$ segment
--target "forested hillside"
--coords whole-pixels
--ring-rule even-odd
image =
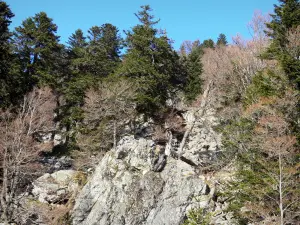
[[[184,209],[177,210],[172,224],[196,225],[203,224],[300,224],[300,153],[299,149],[300,127],[299,95],[300,83],[300,0],[279,0],[272,14],[266,16],[257,10],[248,25],[252,37],[249,41],[238,35],[232,38],[232,43],[221,31],[215,43],[212,39],[184,41],[179,49],[174,49],[172,40],[165,30],[160,29],[160,23],[149,5],[141,6],[136,14],[137,24],[124,32],[125,39],[115,25],[107,23],[93,26],[87,31],[77,28],[66,43],[61,44],[57,24],[44,12],[40,12],[26,19],[12,31],[9,26],[14,15],[6,1],[0,0],[0,185],[0,224],[11,224],[149,224],[164,224],[171,225],[170,218],[162,222],[161,211],[150,211],[170,207],[158,204],[178,195],[185,195],[183,189],[188,192],[183,202],[173,203],[178,207],[186,204]],[[51,178],[53,173],[64,169],[62,159],[71,162],[66,168],[72,168],[72,180],[76,185],[67,191],[48,198],[36,194],[37,178],[49,174],[47,181],[64,178]],[[93,207],[98,204],[98,198],[111,201],[105,205],[116,203],[98,217],[94,215]],[[118,200],[142,192],[127,206],[118,206]],[[121,179],[124,191],[128,182],[130,192],[104,192],[117,187]],[[107,186],[100,197],[91,196],[95,187]],[[210,196],[205,205],[198,203],[196,194]],[[187,186],[180,186],[180,179],[176,176],[184,170],[190,171],[183,176]],[[90,207],[79,205],[90,197],[94,205]],[[160,196],[176,191],[170,198]],[[129,171],[130,179],[128,174],[118,175],[120,171]],[[146,204],[136,205],[140,197]],[[145,188],[135,189],[138,182]],[[197,189],[197,178],[201,187]],[[114,184],[106,183],[111,179]],[[99,205],[99,211],[105,206]],[[126,157],[131,159],[124,163]],[[219,214],[224,217],[221,222]]]

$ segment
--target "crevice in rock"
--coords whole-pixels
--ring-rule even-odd
[[[188,159],[183,156],[181,156],[180,159],[181,160],[186,163],[194,167],[198,166],[192,161]]]

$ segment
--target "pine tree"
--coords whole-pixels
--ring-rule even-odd
[[[34,17],[31,17],[23,21],[22,25],[16,28],[14,39],[15,50],[19,57],[22,65],[22,71],[24,71],[24,76],[28,77],[32,79],[30,85],[34,85],[37,83],[47,84],[55,87],[58,80],[59,80],[58,70],[58,64],[64,59],[61,59],[63,47],[59,42],[59,38],[56,34],[57,30],[57,26],[53,23],[52,19],[49,18],[45,12],[37,13]]]
[[[73,135],[71,135],[75,130],[77,123],[83,119],[83,111],[81,108],[84,102],[85,92],[88,86],[92,83],[91,78],[88,72],[88,66],[86,62],[87,48],[88,44],[84,35],[81,29],[78,29],[69,37],[67,51],[67,55],[68,67],[65,69],[67,70],[64,77],[64,82],[58,87],[60,95],[64,98],[63,104],[60,105],[58,109],[58,114],[61,125],[65,127],[68,133],[67,136],[67,141],[66,145],[69,147],[73,144],[72,139]]]
[[[14,15],[11,11],[9,7],[4,1],[0,1],[0,108],[4,108],[8,107],[12,105],[16,105],[24,94],[29,90],[27,84],[28,82],[27,77],[23,76],[18,59],[13,51],[13,47],[11,41],[12,34],[9,30],[9,26]]]
[[[225,34],[221,33],[221,35],[220,33],[217,41],[217,46],[226,46],[228,42],[227,41]]]
[[[87,50],[86,60],[87,66],[88,64],[89,71],[92,75],[99,78],[107,76],[113,72],[120,62],[120,52],[122,41],[121,37],[118,33],[118,28],[111,24],[104,24],[100,27],[98,26],[94,26],[88,30],[89,35],[88,36],[89,42]]]
[[[85,59],[86,59],[88,42],[87,43],[86,38],[83,33],[81,29],[77,29],[69,38],[68,43],[67,41],[68,47],[68,55],[71,65],[71,69],[73,74],[87,74],[88,72],[88,64]]]
[[[296,85],[299,90],[300,88],[300,64],[299,57],[293,57],[287,49],[287,44],[288,46],[290,41],[288,38],[289,33],[300,27],[300,4],[299,0],[279,0],[280,5],[275,5],[274,14],[271,14],[272,20],[267,25],[268,30],[266,31],[267,35],[272,38],[272,42],[270,46],[264,56],[268,58],[275,59],[279,60],[284,70],[292,83]]]
[[[134,26],[132,30],[127,32],[126,45],[127,51],[124,57],[122,65],[117,72],[119,75],[124,75],[137,81],[139,84],[137,99],[137,107],[138,111],[151,115],[158,114],[160,109],[164,109],[167,98],[171,97],[174,90],[183,87],[185,77],[182,76],[181,67],[177,53],[172,48],[170,39],[167,36],[165,32],[160,32],[154,27],[160,20],[154,20],[154,16],[150,14],[151,9],[149,5],[141,6],[141,10],[136,15],[141,24]]]
[[[206,39],[208,40],[204,40],[202,44],[201,43],[202,48],[214,48],[215,46],[215,44],[213,40],[211,39]]]
[[[299,175],[297,162],[298,154],[294,146],[296,142],[296,137],[291,135],[288,130],[288,124],[282,117],[273,113],[260,117],[256,124],[253,119],[244,118],[237,122],[227,126],[227,132],[224,136],[231,137],[223,144],[231,151],[234,149],[239,149],[234,154],[237,160],[237,170],[235,177],[227,188],[230,196],[235,196],[230,201],[230,206],[229,210],[233,211],[237,219],[243,220],[248,223],[271,224],[271,220],[275,224],[294,224],[297,220],[299,209]],[[250,111],[256,108],[260,103],[251,107]],[[267,110],[272,111],[269,107]],[[266,105],[261,106],[266,108]]]
[[[181,55],[181,60],[185,68],[187,74],[187,78],[184,90],[185,97],[188,102],[190,102],[196,98],[201,92],[201,87],[202,81],[200,76],[202,72],[202,68],[201,57],[203,55],[203,51],[199,40],[195,40],[197,41],[192,42],[189,50],[184,50],[182,51],[186,53],[183,55]],[[184,48],[183,44],[181,48]]]
[[[2,1],[0,1],[0,106],[3,107],[9,104],[9,89],[11,88],[9,83],[9,75],[11,63],[12,55],[10,49],[9,40],[11,36],[11,34],[9,31],[9,26],[11,22],[11,19],[14,15],[6,3]]]
[[[0,2],[0,69],[1,75],[3,74],[7,74],[8,69],[9,71],[9,66],[8,66],[11,56],[10,48],[9,44],[9,40],[11,36],[11,34],[9,31],[9,26],[11,22],[11,20],[14,16],[9,7],[5,2],[1,1]]]
[[[87,37],[84,37],[83,31],[81,29],[77,29],[74,34],[72,34],[69,38],[68,42],[66,43],[68,44],[70,49],[74,50],[76,48],[83,48],[87,45],[86,38]]]
[[[62,125],[66,126],[68,132],[70,130],[70,134],[67,145],[74,147],[72,140],[84,117],[82,107],[84,103],[85,91],[99,81],[113,73],[120,62],[120,57],[121,39],[118,33],[118,29],[114,26],[110,24],[105,24],[101,26],[94,26],[88,30],[88,42],[83,34],[82,30],[76,30],[74,34],[71,35],[68,42],[69,46],[68,49],[70,64],[70,72],[61,89],[63,95],[66,103],[60,107]]]

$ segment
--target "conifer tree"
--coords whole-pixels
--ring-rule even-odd
[[[94,26],[88,30],[88,42],[83,34],[82,30],[76,30],[74,34],[71,35],[68,42],[69,46],[70,73],[61,90],[65,100],[65,104],[59,108],[61,109],[62,124],[66,126],[68,131],[75,135],[75,129],[77,129],[83,119],[83,112],[82,107],[84,103],[85,91],[99,81],[113,73],[120,62],[121,37],[119,36],[117,28],[111,24],[105,24],[101,26]],[[68,140],[70,145],[72,146],[71,135]]]
[[[126,47],[128,48],[124,58],[123,63],[117,72],[118,74],[123,75],[136,80],[139,84],[137,99],[137,107],[138,111],[153,115],[165,107],[166,101],[172,94],[175,89],[182,88],[185,81],[181,73],[181,67],[177,53],[172,48],[170,39],[167,36],[165,32],[159,32],[159,30],[153,27],[160,21],[158,20],[154,20],[154,16],[150,14],[151,10],[150,5],[141,6],[141,10],[136,15],[140,23],[132,28],[132,31],[127,31]]]
[[[288,46],[290,41],[288,38],[288,34],[295,31],[300,25],[300,4],[299,0],[279,0],[280,5],[275,5],[274,14],[271,14],[272,20],[267,25],[268,30],[266,31],[267,35],[272,38],[272,42],[270,46],[264,56],[268,58],[275,59],[279,60],[283,68],[292,83],[293,82],[300,90],[300,65],[299,56],[297,57],[292,56],[287,49],[287,44]]]
[[[9,26],[11,22],[11,20],[14,16],[9,7],[5,2],[1,1],[0,2],[0,67],[1,75],[6,74],[9,69],[8,67],[11,55],[9,43],[9,40],[11,36],[11,34],[9,31]]]
[[[85,92],[88,86],[92,82],[90,77],[88,73],[88,66],[86,62],[87,47],[88,43],[81,29],[77,29],[69,38],[68,43],[67,54],[67,58],[69,65],[67,69],[68,70],[65,75],[63,84],[59,86],[59,92],[63,97],[64,101],[59,107],[59,119],[62,126],[66,127],[67,132],[71,132],[67,136],[67,146],[70,146],[72,143],[72,137],[71,133],[74,133],[74,127],[76,127],[76,124],[83,119],[82,109],[81,108],[83,104],[84,100]]]
[[[226,46],[228,42],[227,41],[225,34],[221,33],[221,35],[220,33],[217,41],[217,46]]]
[[[122,41],[121,37],[120,37],[118,29],[114,25],[110,24],[104,24],[100,27],[98,26],[94,26],[88,30],[88,37],[89,41],[87,51],[86,60],[87,66],[88,64],[89,71],[92,75],[99,78],[109,76],[107,75],[111,74],[120,62],[120,52]]]
[[[203,51],[199,40],[197,40],[191,43],[191,49],[187,50],[183,50],[185,54],[181,56],[181,60],[185,68],[187,74],[187,78],[186,83],[184,89],[185,97],[188,102],[190,102],[196,98],[201,92],[201,85],[202,81],[200,76],[202,72],[202,68],[201,57],[203,55]],[[184,46],[184,45],[181,46],[182,50]]]
[[[63,46],[59,42],[59,36],[56,35],[57,30],[57,26],[53,22],[51,18],[49,18],[45,12],[41,12],[32,17],[31,17],[23,21],[21,26],[17,27],[15,32],[14,39],[15,50],[19,57],[21,62],[22,71],[24,71],[24,76],[32,78],[30,86],[37,83],[48,84],[54,87],[58,84],[55,83],[59,80],[58,73],[58,64],[62,61],[61,56],[62,56]]]
[[[81,48],[85,47],[87,45],[86,38],[87,37],[84,37],[83,31],[81,29],[77,29],[69,38],[68,42],[67,42],[70,48],[70,49]]]
[[[27,76],[23,76],[19,61],[15,54],[13,50],[13,46],[11,42],[12,34],[9,30],[9,26],[14,15],[7,4],[3,1],[0,0],[0,108],[4,108],[8,107],[12,105],[16,105],[25,93],[29,90],[28,86],[29,80]]]
[[[213,40],[211,39],[206,39],[208,40],[204,40],[202,44],[201,43],[202,48],[214,48],[215,44]]]
[[[69,38],[68,43],[67,41],[68,47],[68,57],[70,61],[71,65],[71,69],[73,74],[86,74],[88,70],[87,65],[85,58],[87,53],[87,47],[88,43],[81,29],[77,29]]]
[[[11,22],[11,19],[14,15],[11,11],[9,7],[5,2],[1,1],[0,2],[0,107],[4,107],[5,105],[9,104],[9,96],[10,88],[12,88],[10,85],[13,81],[10,80],[10,69],[11,65],[12,55],[10,48],[9,40],[11,36],[11,34],[9,31],[9,26]]]

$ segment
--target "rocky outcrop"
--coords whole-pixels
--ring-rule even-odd
[[[207,212],[211,212],[213,224],[230,224],[230,219],[224,212],[225,202],[219,202],[216,193],[216,180],[201,174],[201,167],[206,167],[216,162],[221,148],[221,137],[212,129],[217,123],[213,110],[208,110],[210,83],[203,95],[202,101],[200,106],[184,113],[181,116],[185,126],[179,133],[167,127],[164,141],[151,141],[152,126],[144,126],[140,135],[125,136],[121,139],[116,148],[108,152],[100,162],[90,180],[84,187],[76,200],[72,215],[72,225],[180,225],[185,221],[188,211],[194,208],[200,208]]]
[[[213,128],[213,127],[217,125],[218,123],[213,110],[208,110],[204,116],[197,118],[197,114],[192,114],[189,112],[186,113],[185,116],[187,123],[194,121],[193,129],[191,131],[187,139],[187,141],[183,149],[182,159],[187,161],[191,163],[196,166],[202,166],[204,167],[209,165],[215,163],[221,150],[221,138],[220,134],[216,133]]]
[[[211,190],[205,182],[195,171],[194,167],[180,160],[174,159],[165,155],[162,147],[156,145],[153,141],[142,138],[136,139],[132,136],[126,136],[119,143],[116,151],[112,150],[106,154],[97,167],[91,179],[85,186],[77,198],[73,213],[72,220],[74,225],[154,225],[178,225],[182,223],[188,210],[195,207],[205,207],[209,205],[211,200]],[[157,170],[160,165],[162,168]]]
[[[68,199],[72,192],[73,193],[77,188],[78,190],[78,185],[76,181],[75,180],[75,176],[77,172],[73,170],[61,170],[51,174],[47,173],[40,177],[36,180],[33,183],[33,188],[32,192],[33,196],[41,202],[44,203],[62,203]]]
[[[47,172],[50,173],[61,170],[68,170],[72,169],[73,164],[73,160],[68,156],[57,157],[55,156],[44,156],[38,161],[47,168]]]

